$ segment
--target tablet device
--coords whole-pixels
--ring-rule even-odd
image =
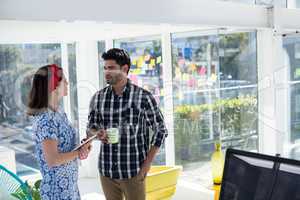
[[[93,135],[93,136],[89,138],[85,141],[79,145],[75,148],[72,150],[75,151],[77,150],[89,142],[96,138],[97,138],[97,134]]]

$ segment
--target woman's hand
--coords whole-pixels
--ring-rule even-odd
[[[88,145],[84,148],[86,149],[81,149],[76,151],[72,151],[64,153],[63,152],[59,152],[57,146],[58,146],[58,142],[57,140],[47,139],[42,142],[42,145],[43,151],[45,158],[45,159],[49,167],[53,167],[62,165],[74,160],[75,159],[79,157],[81,158],[87,157],[88,153],[89,153],[88,146]]]
[[[78,155],[80,160],[83,160],[87,158],[89,153],[90,153],[92,146],[90,141],[89,143],[88,143],[81,147],[78,151]],[[84,140],[86,140],[85,138]]]

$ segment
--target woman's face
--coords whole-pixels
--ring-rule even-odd
[[[64,75],[61,81],[60,81],[57,88],[56,87],[58,97],[60,98],[68,95],[68,82],[65,77]]]

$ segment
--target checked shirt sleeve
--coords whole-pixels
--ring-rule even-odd
[[[164,118],[153,96],[150,93],[146,95],[146,103],[145,110],[147,123],[150,125],[154,133],[151,140],[151,145],[159,147],[164,143],[164,141],[168,134],[167,131],[164,120]]]
[[[98,108],[100,107],[100,97],[99,93],[96,93],[92,98],[90,102],[89,111],[87,127],[87,132],[86,130],[87,136],[90,130],[91,129],[98,129],[102,127],[102,122],[101,115]]]

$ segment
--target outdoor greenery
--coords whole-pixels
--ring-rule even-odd
[[[175,121],[174,125],[176,149],[176,159],[178,162],[202,160],[206,158],[208,159],[214,147],[214,141],[221,139],[225,139],[227,137],[240,137],[250,135],[257,132],[257,97],[253,95],[241,96],[235,98],[218,100],[211,104],[191,105],[187,105],[177,106],[175,109]],[[210,126],[209,120],[213,120],[213,140],[210,136],[211,127]],[[210,115],[213,119],[208,119]],[[219,136],[221,131],[221,138]]]

